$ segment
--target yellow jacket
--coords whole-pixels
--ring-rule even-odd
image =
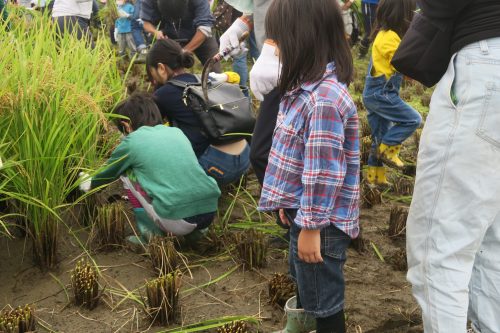
[[[395,53],[399,46],[401,39],[397,33],[391,30],[381,30],[377,35],[373,44],[372,53],[373,65],[372,76],[376,77],[384,74],[388,80],[397,70],[391,65],[391,61]]]

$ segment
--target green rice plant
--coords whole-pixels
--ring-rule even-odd
[[[20,333],[35,332],[36,326],[36,322],[33,308],[27,304],[25,307],[20,307],[20,306],[15,309],[9,307],[4,309],[0,314],[0,332],[5,333]]]
[[[74,301],[76,305],[85,307],[91,310],[97,306],[100,297],[98,279],[98,273],[90,263],[83,260],[78,261],[76,266],[71,273],[71,283],[74,295]]]
[[[123,82],[116,68],[114,53],[105,39],[97,38],[94,50],[88,49],[86,43],[69,34],[58,36],[55,27],[48,16],[34,16],[29,24],[11,14],[12,28],[9,34],[0,28],[0,125],[1,141],[5,146],[2,157],[12,162],[12,167],[5,170],[4,175],[9,182],[0,190],[8,199],[14,199],[16,213],[23,215],[29,223],[29,234],[32,238],[34,260],[43,270],[56,266],[58,237],[61,223],[65,223],[60,215],[75,203],[66,201],[67,196],[78,187],[78,173],[86,168],[95,169],[110,150],[113,140],[109,140],[108,113],[122,96],[124,92]]]

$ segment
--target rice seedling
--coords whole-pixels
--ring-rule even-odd
[[[381,193],[376,187],[372,186],[371,186],[365,181],[364,180],[361,184],[361,207],[364,208],[371,208],[376,205],[378,205],[382,203],[382,197]]]
[[[217,333],[245,333],[249,332],[249,330],[247,324],[243,321],[236,321],[229,323],[222,326],[217,329]]]
[[[175,238],[171,237],[155,237],[150,240],[148,247],[149,253],[154,270],[161,276],[166,275],[175,271],[179,268],[180,260],[179,254],[175,247]]]
[[[175,323],[177,321],[179,312],[179,291],[181,284],[181,275],[180,270],[160,277],[146,283],[147,303],[147,312],[153,323],[156,323],[164,326]]]
[[[32,240],[34,261],[43,269],[54,268],[57,263],[57,248],[60,225],[65,223],[61,215],[75,203],[66,201],[70,194],[78,187],[78,173],[83,169],[98,167],[110,149],[109,142],[99,139],[108,132],[107,113],[124,93],[123,83],[114,65],[114,56],[106,40],[98,38],[94,50],[88,50],[86,43],[70,35],[58,36],[49,16],[37,16],[27,24],[22,20],[11,22],[12,30],[8,33],[0,28],[0,75],[2,79],[0,86],[0,143],[4,144],[2,157],[12,162],[12,166],[1,171],[9,181],[0,191],[14,202],[15,213],[23,215],[29,223],[29,235]]]
[[[120,245],[124,243],[126,222],[128,219],[126,212],[126,208],[124,202],[118,201],[113,203],[104,205],[97,208],[97,212],[95,222],[93,225],[93,237],[101,248],[108,249]]]
[[[34,309],[29,305],[22,307],[20,306],[14,309],[10,308],[2,310],[0,314],[0,332],[5,333],[20,333],[35,332],[36,326],[36,320],[34,314]]]
[[[406,227],[406,222],[408,215],[408,208],[401,206],[395,206],[390,210],[389,226],[388,231],[389,237],[400,237],[405,235]]]
[[[268,284],[268,291],[270,300],[270,304],[280,306],[278,307],[283,308],[285,304],[288,299],[294,296],[296,288],[294,281],[287,275],[282,273],[275,273],[269,281]]]
[[[264,267],[266,263],[268,244],[268,239],[267,235],[254,229],[250,229],[245,231],[236,233],[234,235],[234,241],[239,259],[247,269],[252,269],[258,267]]]
[[[76,305],[85,307],[91,310],[97,306],[100,297],[98,279],[98,275],[95,269],[89,262],[82,260],[78,261],[75,268],[71,272],[71,284],[74,295],[74,301]]]

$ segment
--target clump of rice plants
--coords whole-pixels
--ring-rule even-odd
[[[398,175],[397,179],[395,180],[393,184],[394,190],[395,193],[399,195],[406,196],[412,195],[414,187],[414,178],[407,176],[402,175]]]
[[[368,182],[364,181],[361,184],[361,207],[364,208],[371,208],[376,205],[378,205],[382,203],[382,197],[381,193],[376,187],[372,186],[369,185]]]
[[[362,226],[360,224],[360,228],[359,232],[358,237],[352,240],[350,246],[356,250],[359,254],[366,252],[367,248],[367,241],[364,235]]]
[[[388,261],[395,270],[404,272],[408,270],[407,257],[406,250],[404,249],[398,249],[389,259]]]
[[[371,129],[367,118],[365,117],[360,117],[359,120],[360,137],[364,138],[365,137],[371,137]]]
[[[285,274],[281,273],[275,273],[268,283],[268,291],[271,304],[276,305],[283,307],[288,299],[294,296],[296,288],[294,281],[290,277]]]
[[[5,333],[20,333],[35,332],[36,326],[36,322],[33,308],[29,305],[22,307],[20,306],[14,309],[10,308],[8,309],[4,309],[0,314],[0,332]]]
[[[175,271],[176,271],[179,266],[180,261],[180,257],[175,247],[175,238],[171,237],[153,237],[149,243],[148,247],[151,260],[154,269],[161,275],[166,275]]]
[[[362,165],[367,165],[369,156],[371,148],[372,142],[372,141],[370,136],[364,136],[366,137],[361,137],[360,142],[360,160]]]
[[[175,323],[177,321],[179,313],[179,291],[181,284],[181,274],[179,270],[166,275],[160,276],[160,277],[146,283],[147,305],[147,313],[153,322],[163,326]]]
[[[234,240],[238,256],[242,263],[247,269],[251,269],[265,266],[268,247],[268,239],[267,235],[254,229],[249,229],[241,232],[235,233]]]
[[[420,142],[422,131],[422,129],[418,128],[420,129],[416,129],[413,135],[413,138],[416,149],[416,153],[418,153]]]
[[[97,306],[100,296],[99,292],[98,275],[95,269],[89,262],[82,260],[78,261],[76,266],[71,273],[71,283],[74,295],[74,301],[76,305],[85,307],[91,310]]]
[[[408,215],[408,208],[401,206],[396,206],[391,209],[390,214],[389,223],[389,227],[388,231],[389,237],[400,237],[405,235],[406,229],[406,223]]]
[[[236,321],[229,323],[222,326],[217,329],[217,333],[245,333],[249,332],[249,330],[247,324],[243,321]]]
[[[128,219],[124,203],[120,201],[117,201],[110,204],[106,204],[97,208],[97,212],[95,222],[93,225],[93,237],[102,248],[110,248],[124,243],[126,222]]]
[[[12,21],[9,33],[0,28],[0,74],[2,81],[0,92],[0,145],[5,144],[2,150],[2,158],[11,163],[12,167],[1,169],[8,181],[0,190],[3,195],[14,202],[15,213],[24,216],[29,223],[28,234],[32,240],[34,261],[43,269],[54,268],[57,264],[58,239],[61,227],[65,222],[61,216],[75,204],[75,200],[66,201],[78,186],[78,175],[80,171],[95,168],[102,164],[102,160],[110,150],[113,141],[100,140],[110,132],[108,126],[108,113],[124,93],[123,82],[116,68],[113,52],[104,36],[97,39],[93,50],[88,49],[86,42],[78,39],[70,34],[58,35],[48,15],[35,15],[29,25]],[[11,15],[10,19],[15,19],[15,15]]]

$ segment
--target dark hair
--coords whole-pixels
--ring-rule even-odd
[[[267,37],[275,41],[279,50],[282,64],[282,70],[279,82],[279,88],[281,93],[294,89],[304,82],[320,80],[325,71],[327,64],[334,61],[336,68],[336,74],[339,81],[349,85],[353,78],[353,63],[352,54],[346,36],[341,10],[336,0],[316,0],[312,1],[298,0],[275,0],[268,9],[266,17],[266,29]]]
[[[173,70],[181,68],[191,68],[194,64],[194,57],[192,53],[187,51],[183,50],[179,43],[171,39],[162,40],[157,40],[148,53],[146,61],[146,67],[149,72],[149,68],[157,68],[159,63],[165,64],[166,65]]]
[[[416,8],[416,0],[381,0],[378,5],[374,32],[373,30],[372,39],[374,39],[377,33],[381,30],[391,30],[395,32],[402,38],[406,33],[412,21]]]
[[[132,129],[135,130],[143,126],[155,126],[162,123],[162,117],[158,108],[151,94],[138,92],[133,94],[128,98],[117,105],[113,111],[113,114],[119,115],[129,119]],[[115,123],[120,131],[124,134],[125,129],[121,122],[125,120],[122,118],[115,118]]]
[[[188,8],[189,0],[157,0],[158,9],[163,19],[172,20],[177,20],[182,18],[186,15]],[[166,23],[169,24],[171,23]]]

